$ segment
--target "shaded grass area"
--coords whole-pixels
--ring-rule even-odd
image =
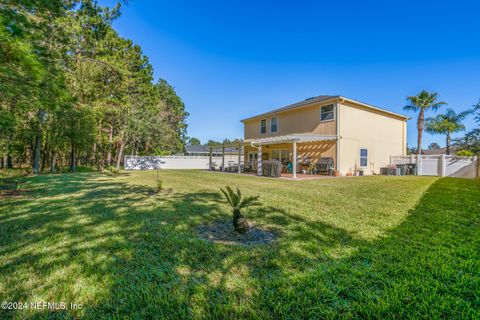
[[[150,195],[155,183],[153,172],[125,172],[116,177],[95,173],[84,173],[23,178],[21,183],[31,190],[24,198],[0,199],[0,301],[25,301],[72,302],[84,306],[79,310],[35,311],[31,310],[13,311],[0,310],[0,317],[119,318],[297,318],[478,318],[480,307],[480,185],[478,181],[421,177],[372,177],[302,181],[290,181],[191,171],[162,171],[160,175],[166,188],[173,189],[169,194]],[[195,232],[198,226],[230,218],[229,210],[218,193],[218,188],[225,185],[238,186],[247,194],[259,194],[264,205],[245,211],[246,216],[258,225],[270,228],[279,235],[275,244],[248,247],[213,244],[198,238]]]

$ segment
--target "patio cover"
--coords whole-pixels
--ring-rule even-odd
[[[270,137],[255,139],[251,139],[244,141],[247,143],[251,143],[255,145],[281,144],[286,143],[294,143],[292,142],[301,143],[321,141],[326,141],[337,140],[339,136],[332,135],[310,134],[289,134],[286,135]]]

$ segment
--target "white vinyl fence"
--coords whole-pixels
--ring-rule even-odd
[[[417,175],[434,176],[442,176],[466,178],[477,178],[479,173],[478,171],[479,161],[476,156],[472,157],[467,157],[448,155],[411,155],[407,156],[391,156],[390,161],[390,165],[403,164],[417,164]]]
[[[134,156],[128,155],[124,157],[124,166],[126,170],[141,170],[164,169],[202,169],[209,170],[209,156]],[[225,167],[239,164],[238,163],[238,155],[225,155]],[[212,157],[213,167],[220,168],[222,161],[222,157]],[[243,156],[241,156],[241,161],[243,161]]]

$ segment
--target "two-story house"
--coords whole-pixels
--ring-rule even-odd
[[[379,173],[380,167],[388,166],[391,155],[406,155],[406,148],[407,116],[396,113],[354,100],[339,96],[332,96],[322,95],[241,120],[244,125],[245,155],[245,167],[252,167],[253,163],[261,175],[261,161],[268,159],[277,159],[283,162],[290,161],[295,165],[294,173],[298,171],[298,163],[305,161],[313,161],[326,157],[334,159],[334,167],[343,175],[361,170],[366,174]]]

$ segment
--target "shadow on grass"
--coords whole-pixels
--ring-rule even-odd
[[[0,259],[0,274],[4,274],[1,296],[10,301],[65,301],[82,303],[85,307],[79,311],[70,310],[56,315],[92,318],[226,318],[349,318],[353,317],[376,318],[394,315],[398,317],[460,317],[477,315],[480,304],[476,291],[480,283],[478,246],[479,207],[477,200],[480,194],[478,184],[465,180],[443,179],[433,184],[410,214],[406,221],[385,237],[373,242],[366,242],[340,228],[309,220],[272,206],[263,206],[255,213],[264,217],[266,224],[280,234],[280,241],[272,245],[247,248],[212,244],[198,239],[194,231],[196,225],[230,217],[217,192],[175,193],[163,196],[148,196],[149,188],[86,173],[71,175],[40,177],[35,183],[39,198],[12,201],[7,205],[17,207],[14,213],[3,213],[0,228]],[[352,247],[352,255],[334,260],[327,250],[338,248]],[[45,312],[36,316],[53,316]]]
[[[387,236],[372,243],[359,244],[357,253],[349,257],[321,265],[317,269],[294,277],[290,277],[290,281],[266,282],[256,297],[257,308],[267,310],[274,318],[290,315],[295,318],[394,318],[429,319],[433,318],[476,319],[480,317],[480,300],[479,296],[480,280],[480,204],[480,190],[478,181],[445,178],[437,181],[426,191],[415,208],[411,209],[407,220],[395,229]]]

